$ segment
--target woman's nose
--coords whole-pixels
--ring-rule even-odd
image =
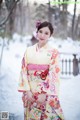
[[[43,34],[42,32],[41,37],[45,37],[44,32]]]

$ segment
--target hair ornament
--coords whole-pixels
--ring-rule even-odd
[[[40,26],[41,22],[39,19],[36,23],[36,28],[38,28]]]

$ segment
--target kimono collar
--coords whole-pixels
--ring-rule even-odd
[[[48,47],[48,43],[47,43],[40,48],[39,49],[39,44],[37,42],[36,47],[36,51],[40,51],[46,49]]]

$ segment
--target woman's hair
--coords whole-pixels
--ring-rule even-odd
[[[36,26],[37,28],[37,33],[41,28],[46,27],[48,27],[52,36],[54,29],[51,23],[46,21],[41,23],[39,20]]]

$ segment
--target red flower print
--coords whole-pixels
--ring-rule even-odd
[[[44,113],[44,118],[48,118],[49,117],[45,114]]]
[[[55,100],[51,99],[49,102],[49,104],[50,106],[56,108],[54,109],[58,109],[60,106],[58,98],[53,99]]]
[[[57,101],[57,98],[55,98],[55,101]]]
[[[23,56],[22,63],[22,70],[25,66],[25,60]]]
[[[56,73],[57,73],[61,70],[60,69],[57,65],[55,68]]]
[[[34,99],[37,100],[38,98],[39,93],[35,93],[34,95]]]
[[[45,80],[48,74],[49,70],[50,69],[47,69],[43,72],[41,72],[40,76],[42,80]]]
[[[37,75],[37,71],[35,71],[34,74],[35,77]]]
[[[49,103],[50,106],[53,107],[54,107],[54,100],[50,100]]]

